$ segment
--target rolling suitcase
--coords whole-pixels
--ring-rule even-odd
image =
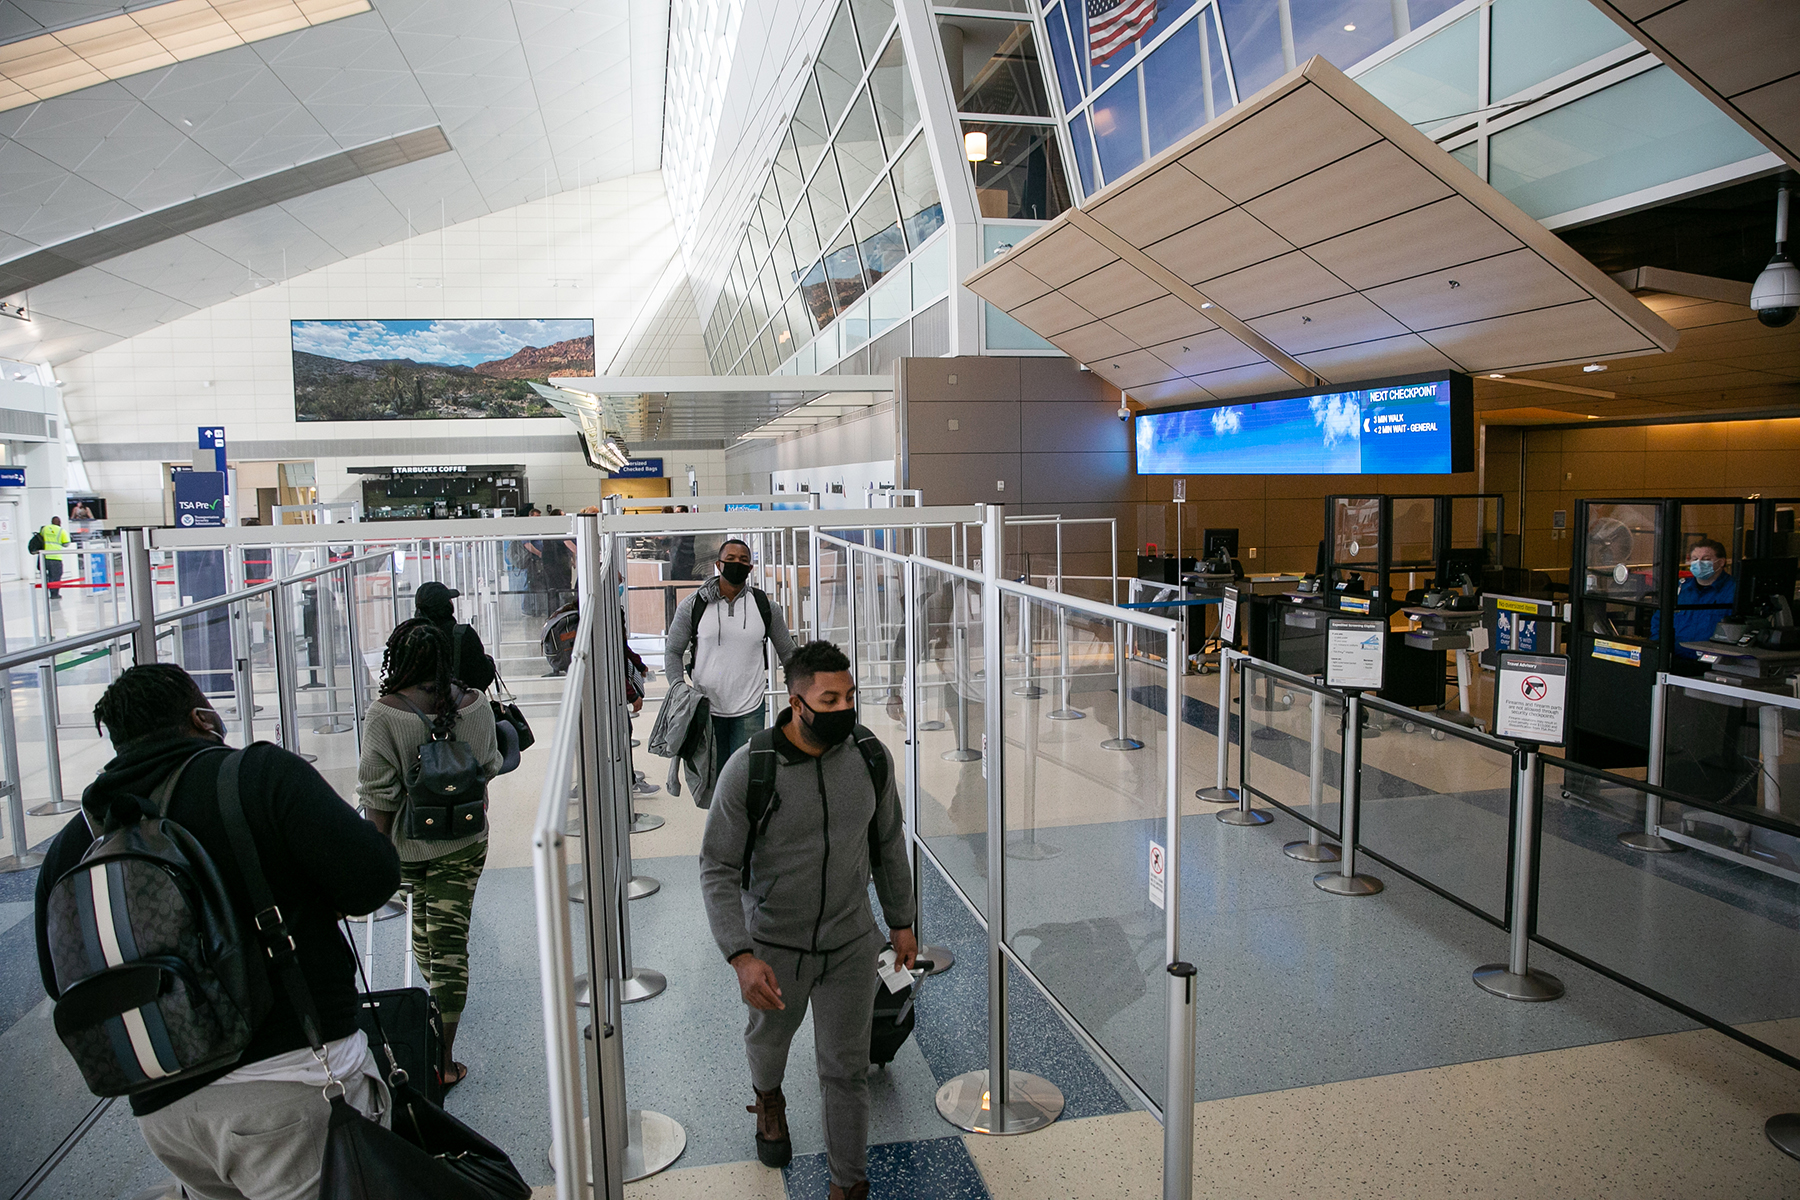
[[[886,1066],[891,1063],[915,1027],[916,1021],[915,1002],[923,979],[934,965],[930,960],[918,959],[912,969],[912,982],[897,992],[890,991],[878,975],[871,1032],[870,1061],[872,1065]]]
[[[395,989],[375,991],[376,966],[373,953],[375,920],[368,919],[363,958],[367,971],[358,1019],[385,1074],[390,1074],[395,1064],[405,1073],[414,1087],[434,1105],[442,1105],[443,1089],[437,1068],[442,1060],[443,1031],[439,1008],[426,987],[413,987],[410,936],[414,914],[412,889],[404,886],[406,901],[406,934],[401,952],[404,964],[403,986]]]

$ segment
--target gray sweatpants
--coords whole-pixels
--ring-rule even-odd
[[[751,1009],[744,1039],[753,1083],[758,1090],[771,1091],[783,1085],[791,1041],[811,1005],[813,1014],[816,1063],[822,1095],[822,1112],[830,1180],[845,1189],[866,1178],[869,1117],[868,1081],[869,1055],[877,957],[884,942],[874,931],[845,949],[822,955],[761,946],[755,952],[774,969],[786,1008],[770,1011]]]
[[[149,1148],[195,1200],[317,1200],[331,1105],[316,1085],[296,1082],[246,1082],[208,1086],[139,1119],[140,1129]],[[387,1125],[388,1092],[385,1083],[364,1073],[345,1081],[347,1102],[360,1112]]]

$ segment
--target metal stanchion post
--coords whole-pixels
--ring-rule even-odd
[[[1061,847],[1039,841],[1036,814],[1036,780],[1039,739],[1038,716],[1030,704],[1021,705],[1024,733],[1023,769],[1021,783],[1021,819],[1025,837],[1007,846],[1007,855],[1019,860],[1039,861],[1055,857],[1062,853]],[[1020,597],[1021,621],[1029,619],[1029,600]]]
[[[969,762],[981,758],[981,752],[970,747],[968,735],[968,703],[967,692],[972,681],[967,670],[968,636],[961,614],[962,605],[966,602],[967,587],[960,579],[955,586],[958,610],[953,631],[954,661],[950,685],[955,693],[956,705],[955,731],[958,739],[955,748],[941,753],[941,759],[954,762]]]
[[[810,640],[817,640],[822,636],[821,617],[821,591],[819,529],[815,526],[808,528],[808,610],[810,621]]]
[[[1663,778],[1663,763],[1666,735],[1666,715],[1667,673],[1659,673],[1653,685],[1646,781],[1653,786],[1660,786]],[[1646,792],[1643,830],[1618,834],[1618,842],[1631,848],[1650,853],[1679,853],[1682,847],[1661,837],[1658,833],[1661,801],[1657,794]]]
[[[1228,774],[1231,719],[1231,679],[1232,663],[1240,658],[1228,648],[1221,646],[1219,654],[1219,694],[1217,707],[1218,717],[1215,733],[1217,765],[1215,786],[1197,790],[1196,798],[1214,803],[1237,803],[1240,799],[1238,790],[1228,786]]]
[[[1126,643],[1125,624],[1114,621],[1114,644],[1116,672],[1117,713],[1118,721],[1116,737],[1104,740],[1100,744],[1100,748],[1118,751],[1132,751],[1143,748],[1144,743],[1129,736],[1128,727],[1127,694],[1130,658]]]
[[[1336,847],[1323,843],[1318,825],[1322,820],[1324,777],[1323,711],[1327,696],[1322,690],[1311,693],[1311,739],[1309,763],[1309,804],[1313,824],[1305,841],[1297,841],[1284,845],[1283,850],[1288,857],[1307,863],[1340,862],[1340,855]]]
[[[933,963],[930,974],[941,974],[955,965],[955,955],[948,947],[926,943],[923,939],[923,872],[927,863],[920,847],[922,836],[920,825],[920,750],[918,732],[926,724],[917,720],[922,697],[918,676],[919,665],[922,660],[920,632],[927,627],[923,607],[919,602],[918,565],[910,560],[904,564],[905,611],[902,618],[908,622],[902,689],[908,726],[906,746],[908,755],[907,792],[904,798],[910,852],[915,905],[915,937],[918,941],[917,958]]]
[[[1248,787],[1238,789],[1238,807],[1217,812],[1217,819],[1223,823],[1240,826],[1259,826],[1273,822],[1273,816],[1266,811],[1254,809],[1251,804],[1251,795]],[[1240,671],[1244,679],[1244,690],[1248,692],[1248,664],[1240,659]],[[1240,768],[1245,764],[1244,756],[1249,752],[1247,739],[1240,750]],[[1226,718],[1221,716],[1222,731],[1226,726]],[[1225,745],[1221,739],[1221,749]]]
[[[276,674],[279,740],[283,747],[312,761],[311,757],[302,753],[299,746],[298,719],[296,708],[297,665],[294,658],[294,633],[287,585],[278,585],[271,595],[275,637],[273,657]]]
[[[1167,1084],[1163,1108],[1164,1141],[1163,1200],[1190,1200],[1192,1193],[1192,1163],[1197,1008],[1194,987],[1196,968],[1181,959],[1181,790],[1179,777],[1180,687],[1186,661],[1185,623],[1179,621],[1168,645],[1166,735],[1166,845],[1164,855],[1165,952],[1168,980]]]
[[[1003,508],[987,505],[983,542],[984,702],[986,757],[988,895],[986,908],[988,991],[988,1068],[956,1076],[937,1090],[936,1105],[943,1118],[969,1132],[1010,1135],[1032,1131],[1054,1122],[1064,1109],[1064,1097],[1057,1087],[1037,1075],[1011,1070],[1008,1065],[1007,960],[1001,943],[1006,925],[1002,696],[1002,644],[1000,595],[997,585],[1003,533]]]
[[[129,528],[123,531],[123,562],[128,588],[128,597],[133,618],[138,624],[131,637],[134,664],[141,665],[157,661],[156,645],[154,584],[145,529]]]
[[[368,672],[362,649],[361,628],[358,613],[358,598],[355,594],[355,578],[351,568],[346,567],[344,572],[347,605],[346,610],[346,621],[349,650],[353,719],[358,747],[362,745],[364,720],[368,707]],[[499,645],[495,641],[495,653],[499,654]]]
[[[1534,921],[1537,826],[1541,807],[1541,761],[1536,744],[1522,743],[1515,771],[1515,809],[1509,962],[1484,965],[1473,972],[1473,980],[1482,990],[1509,999],[1528,1002],[1550,1001],[1563,996],[1566,987],[1555,976],[1529,967],[1529,940]]]
[[[50,800],[27,810],[30,816],[46,816],[61,815],[75,811],[80,807],[79,803],[66,800],[64,796],[58,725],[58,710],[54,676],[55,668],[53,661],[46,660],[38,664],[39,690],[44,731],[43,738]]]
[[[338,707],[336,620],[332,574],[327,573],[316,577],[315,586],[320,653],[325,673],[326,712],[313,732],[320,734],[332,734],[350,731],[354,726],[341,723],[337,715]]]
[[[1378,878],[1356,873],[1356,849],[1360,800],[1360,753],[1363,733],[1361,691],[1353,689],[1346,692],[1345,719],[1343,730],[1343,773],[1340,794],[1341,831],[1340,870],[1316,875],[1313,883],[1320,889],[1337,895],[1356,896],[1377,894],[1385,886]]]
[[[1084,719],[1087,715],[1070,704],[1071,676],[1068,642],[1067,609],[1059,606],[1057,614],[1058,664],[1060,707],[1047,714],[1049,719],[1063,721]]]
[[[18,755],[16,729],[9,670],[0,669],[0,766],[4,767],[5,779],[0,784],[0,793],[5,797],[9,854],[0,858],[0,875],[35,868],[43,862],[45,855],[28,849],[24,818],[22,779]],[[0,612],[0,654],[6,650],[3,610]]]
[[[1012,691],[1013,695],[1029,699],[1039,698],[1047,693],[1035,681],[1035,642],[1032,635],[1031,605],[1022,599],[1019,608],[1018,639],[1017,657],[1025,663],[1021,684]]]

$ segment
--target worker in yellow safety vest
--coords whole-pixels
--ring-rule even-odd
[[[44,577],[51,601],[60,601],[60,582],[62,578],[64,562],[63,556],[55,551],[70,544],[71,539],[63,528],[60,516],[53,516],[48,524],[44,525],[39,532],[44,545],[42,556],[44,567]]]

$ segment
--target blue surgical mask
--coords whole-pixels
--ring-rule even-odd
[[[1703,559],[1697,558],[1690,561],[1690,571],[1698,582],[1705,583],[1713,577],[1716,571],[1716,561],[1711,559]]]

